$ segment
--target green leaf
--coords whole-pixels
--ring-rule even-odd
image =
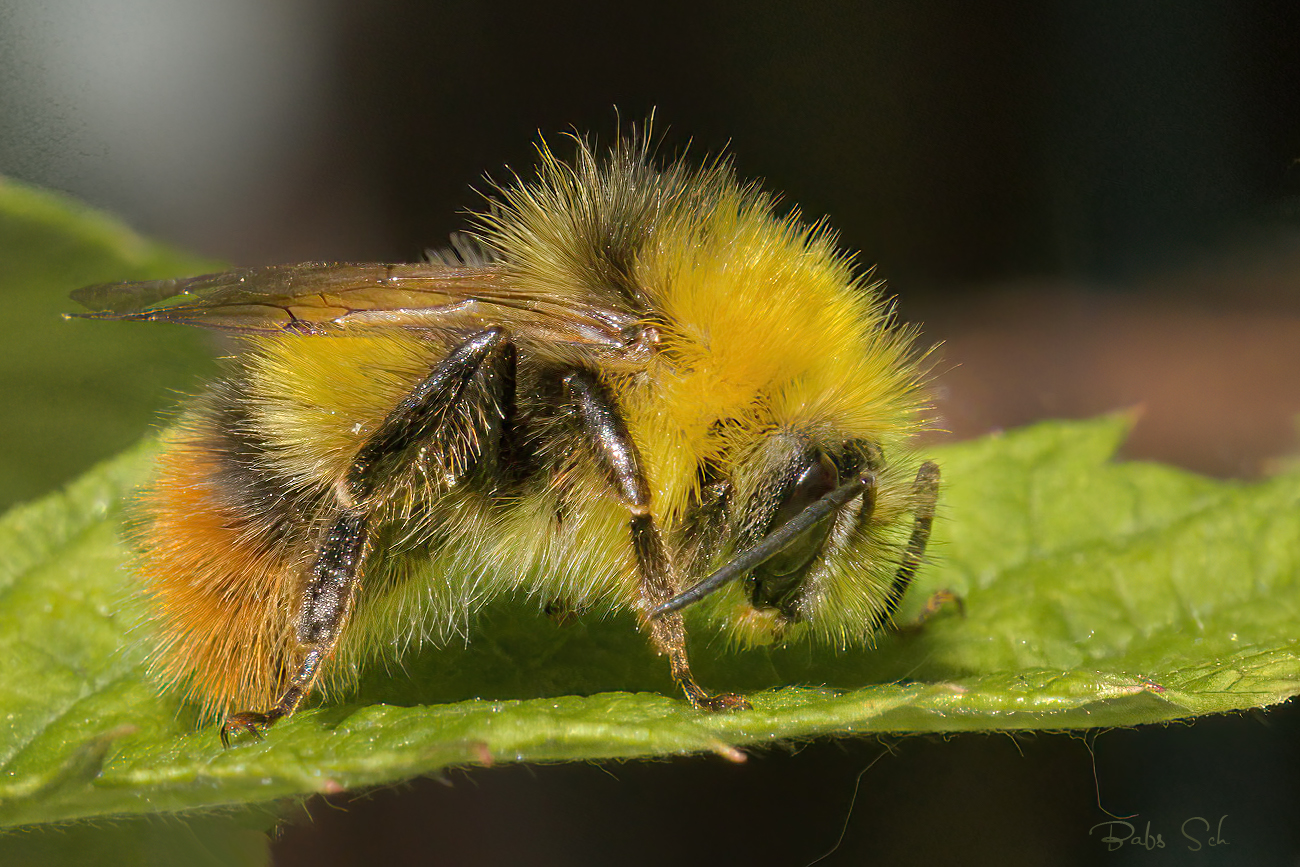
[[[0,739],[0,824],[42,823],[85,817],[200,810],[391,782],[455,764],[634,757],[712,751],[737,760],[748,746],[827,733],[1071,728],[1138,724],[1273,704],[1300,692],[1300,649],[1293,635],[1300,607],[1300,473],[1253,484],[1217,482],[1158,465],[1110,462],[1128,422],[1113,418],[1081,423],[1052,423],[934,451],[946,479],[932,559],[905,602],[904,619],[917,614],[933,590],[949,588],[964,598],[966,614],[947,608],[919,629],[883,637],[877,648],[842,651],[808,645],[740,652],[699,633],[692,648],[701,683],[750,693],[755,709],[731,715],[703,715],[678,698],[665,669],[627,615],[558,626],[521,603],[494,605],[479,616],[468,645],[425,649],[368,673],[356,691],[282,721],[265,740],[223,750],[212,727],[197,729],[192,711],[157,689],[141,665],[148,641],[120,537],[123,501],[149,475],[154,446],[147,441],[85,475],[61,492],[15,508],[0,520]],[[120,339],[140,347],[166,329],[145,328]]]
[[[1106,463],[1125,426],[1114,420],[1045,425],[939,451],[950,485],[937,535],[939,558],[909,602],[914,607],[941,584],[962,593],[967,614],[943,613],[917,632],[887,637],[875,651],[836,652],[805,647],[737,652],[707,645],[696,648],[701,679],[717,687],[753,689],[754,711],[716,717],[696,712],[676,697],[663,669],[629,619],[617,617],[565,629],[515,605],[490,608],[468,646],[426,650],[407,660],[406,672],[372,672],[352,699],[301,713],[277,726],[266,740],[223,751],[212,728],[195,731],[185,710],[155,689],[142,669],[118,528],[122,498],[148,474],[152,446],[141,447],[90,473],[62,493],[14,510],[0,524],[0,647],[10,664],[0,676],[0,707],[7,709],[0,737],[0,819],[11,824],[115,813],[185,810],[382,783],[461,763],[647,756],[710,750],[734,757],[736,747],[832,732],[1046,729],[1134,724],[1272,704],[1300,691],[1300,650],[1291,636],[1297,615],[1296,552],[1300,550],[1300,477],[1290,475],[1254,485],[1215,482],[1155,465]]]
[[[218,266],[147,241],[109,218],[68,199],[0,177],[0,295],[5,303],[0,325],[5,348],[0,354],[0,392],[6,399],[5,423],[0,426],[0,509],[47,492],[137,441],[162,410],[175,403],[178,390],[193,390],[197,373],[212,371],[212,350],[202,332],[182,328],[158,329],[145,341],[123,323],[65,322],[60,315],[80,309],[68,299],[69,291],[92,282],[152,278],[209,271]]]

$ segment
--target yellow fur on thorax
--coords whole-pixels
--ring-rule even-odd
[[[821,431],[889,446],[916,433],[920,400],[908,334],[893,330],[888,308],[873,291],[861,286],[827,232],[772,217],[763,200],[730,190],[704,218],[667,221],[655,231],[657,242],[646,250],[638,275],[655,301],[661,329],[661,362],[650,369],[653,385],[631,411],[633,425],[657,467],[651,478],[661,501],[657,510],[668,517],[681,514],[695,493],[696,466],[700,460],[720,462],[726,453],[741,453],[762,434],[776,427],[797,430],[816,441]]]

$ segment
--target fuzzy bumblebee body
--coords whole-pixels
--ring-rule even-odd
[[[745,642],[767,642],[805,628],[837,644],[862,643],[887,622],[922,558],[939,483],[936,467],[899,468],[897,454],[922,423],[923,395],[910,331],[898,328],[877,289],[858,278],[826,229],[774,215],[769,197],[736,181],[727,165],[653,167],[642,142],[627,140],[601,159],[582,142],[571,166],[542,149],[538,177],[505,189],[476,225],[475,246],[421,265],[307,265],[236,271],[175,281],[88,287],[75,295],[101,318],[179,321],[242,333],[243,351],[169,436],[156,481],[143,497],[138,570],[156,606],[157,669],[210,713],[230,714],[222,732],[257,731],[296,709],[320,678],[346,678],[368,658],[411,641],[462,631],[484,600],[501,593],[526,594],[543,606],[635,610],[693,703],[712,709],[743,707],[739,696],[710,696],[689,675],[680,609],[700,598],[699,617]]]

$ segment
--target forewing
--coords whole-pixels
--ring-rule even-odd
[[[72,298],[92,311],[77,316],[96,319],[165,321],[243,333],[293,333],[326,335],[359,328],[387,327],[463,331],[501,324],[546,340],[620,346],[636,318],[632,313],[521,291],[498,266],[462,267],[433,263],[388,265],[309,263],[240,269],[179,279],[90,285],[72,293]]]

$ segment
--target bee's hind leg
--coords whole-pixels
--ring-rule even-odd
[[[566,395],[578,413],[584,438],[599,465],[604,469],[615,494],[631,513],[630,529],[641,587],[643,619],[646,613],[677,595],[681,588],[659,529],[650,509],[650,491],[639,454],[613,398],[592,373],[575,371],[564,378]],[[711,694],[697,684],[690,670],[686,647],[685,629],[681,613],[674,611],[648,621],[651,638],[658,649],[669,656],[672,676],[694,706],[711,711],[748,710],[749,702],[741,696],[733,694]]]
[[[322,665],[336,647],[350,614],[367,556],[373,496],[386,479],[413,466],[423,448],[453,426],[465,435],[460,476],[447,482],[456,485],[485,454],[496,460],[512,423],[515,353],[506,330],[493,327],[473,335],[456,347],[397,405],[374,433],[361,446],[335,492],[336,512],[319,545],[317,556],[299,598],[296,630],[301,662],[273,707],[265,712],[246,711],[229,716],[222,725],[220,738],[227,747],[233,734],[248,733],[257,736],[280,719],[294,713],[316,684]]]
[[[302,662],[273,708],[265,712],[243,712],[230,715],[223,723],[220,735],[223,745],[229,747],[231,734],[246,732],[258,736],[278,720],[293,713],[310,692],[319,674],[321,664],[336,645],[352,603],[366,552],[368,532],[366,512],[358,510],[346,510],[336,518],[327,532],[303,592],[297,626],[298,639],[305,652]]]

